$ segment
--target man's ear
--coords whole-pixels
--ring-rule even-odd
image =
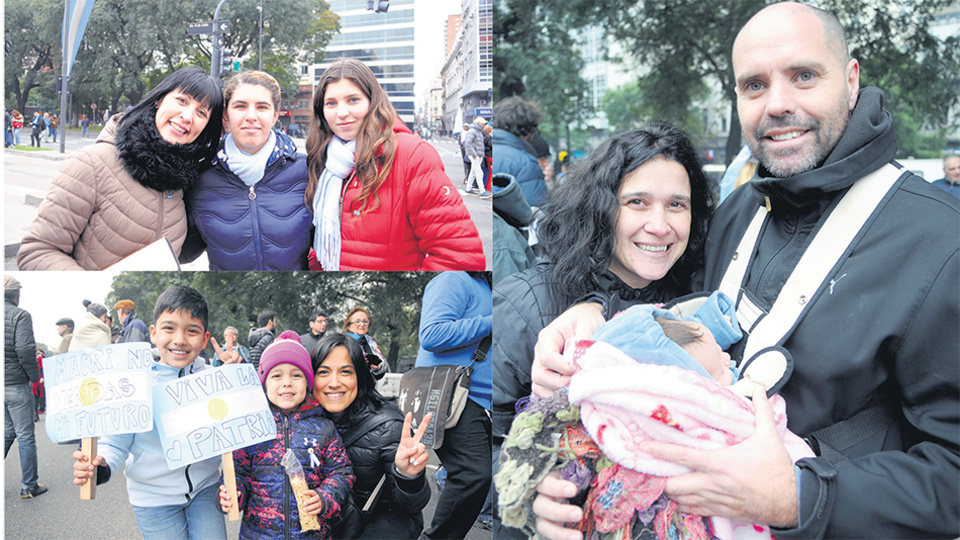
[[[848,106],[848,110],[852,111],[857,103],[860,82],[859,79],[859,65],[857,59],[852,59],[848,62],[846,73],[848,86],[850,90],[850,94]]]

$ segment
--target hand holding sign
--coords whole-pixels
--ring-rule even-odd
[[[420,442],[432,418],[432,413],[427,413],[423,419],[415,434],[411,438],[412,413],[408,412],[405,417],[401,439],[395,457],[395,467],[403,474],[407,476],[417,476],[425,468],[428,458],[425,445]]]
[[[76,461],[73,465],[74,471],[74,477],[73,482],[75,485],[82,486],[92,479],[93,483],[96,481],[97,467],[102,464],[104,460],[103,456],[97,455],[91,463],[87,456],[78,450],[73,453],[73,457]]]

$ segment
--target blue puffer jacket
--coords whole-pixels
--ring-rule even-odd
[[[502,129],[493,129],[493,175],[505,173],[514,177],[522,189],[524,197],[530,206],[541,206],[547,202],[547,188],[542,171],[535,157],[527,151],[522,140],[516,136]]]
[[[312,217],[304,202],[304,194],[308,177],[305,155],[297,153],[295,143],[284,134],[276,132],[276,149],[268,160],[263,179],[249,187],[226,166],[223,142],[211,168],[204,171],[187,197],[190,234],[181,256],[181,262],[188,262],[200,255],[205,243],[211,270],[267,270],[286,271],[307,269],[307,255],[311,240]]]

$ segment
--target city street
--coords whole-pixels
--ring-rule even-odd
[[[112,477],[108,483],[98,486],[96,497],[93,501],[81,501],[79,488],[72,483],[72,452],[76,449],[76,445],[56,445],[46,434],[43,416],[36,426],[39,482],[50,488],[48,492],[34,499],[23,499],[19,497],[21,475],[19,462],[18,443],[14,444],[5,460],[5,539],[10,540],[32,540],[40,538],[50,540],[74,540],[87,539],[132,540],[140,537],[135,518],[127,497],[125,479],[121,474]],[[424,522],[429,526],[438,498],[435,475],[439,461],[432,451],[426,474],[431,483],[432,497],[424,511]],[[475,524],[466,538],[470,540],[490,540],[491,532]],[[227,521],[228,539],[235,539],[239,536],[240,521],[233,522]]]
[[[59,154],[59,144],[48,143],[43,146],[54,150],[36,151],[32,152],[4,149],[4,168],[5,178],[4,205],[5,224],[4,234],[5,257],[4,270],[16,270],[16,254],[21,238],[25,235],[37,213],[38,207],[64,159],[74,151],[94,142],[92,138],[81,140],[78,131],[72,131],[67,134],[66,154]],[[488,269],[492,268],[492,220],[490,199],[481,199],[474,195],[468,195],[460,191],[473,220],[477,227],[482,241]],[[436,138],[429,142],[440,153],[446,172],[459,191],[463,182],[463,165],[458,145],[452,138]],[[206,258],[202,257],[196,261],[184,266],[184,270],[208,270]],[[306,139],[294,139],[300,151],[304,151]]]

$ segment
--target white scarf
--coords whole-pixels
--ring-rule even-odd
[[[345,142],[335,135],[328,144],[325,167],[318,181],[313,203],[313,222],[315,229],[314,248],[318,261],[326,271],[339,271],[341,249],[340,208],[340,197],[344,182],[354,170],[356,141]]]
[[[239,149],[236,145],[232,133],[226,136],[224,146],[227,156],[227,166],[235,174],[248,186],[252,186],[262,179],[269,158],[276,146],[276,134],[271,130],[268,139],[261,149],[255,154],[249,154]]]

